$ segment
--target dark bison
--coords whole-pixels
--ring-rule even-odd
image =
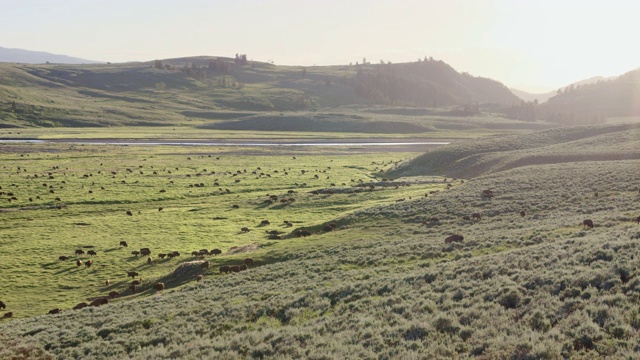
[[[126,241],[120,241],[119,245],[123,247],[128,247],[128,245]]]
[[[210,267],[210,262],[208,261],[204,261],[200,266],[202,267],[200,268],[207,269]]]
[[[244,264],[248,265],[252,265],[254,264],[254,260],[251,258],[247,258],[244,260]]]
[[[75,255],[83,255],[86,253],[82,250],[80,249],[76,249],[78,250],[75,250]]]
[[[151,254],[151,252],[149,248],[141,248],[140,250],[140,254],[144,256],[147,256]]]
[[[218,255],[222,254],[222,251],[219,249],[212,249],[210,252],[210,254],[214,255]]]
[[[68,260],[70,258],[66,256],[59,256],[59,260],[64,261]]]
[[[445,244],[448,244],[454,242],[462,242],[464,239],[465,238],[461,235],[454,234],[445,238]]]
[[[235,204],[231,206],[233,207],[231,208],[235,209],[239,209],[240,208],[239,205]]]
[[[93,256],[97,255],[96,251],[92,250],[88,250],[87,253],[88,255]]]
[[[81,260],[77,260],[76,263],[76,264],[78,267],[82,266],[83,262]]]
[[[109,286],[110,284],[110,280],[106,279],[108,280],[105,280],[105,286]]]
[[[126,211],[126,215],[131,216],[133,215],[131,211],[127,210],[129,211]]]
[[[128,277],[135,278],[137,276],[138,276],[140,275],[136,272],[130,271],[132,272],[128,272],[127,275]]]
[[[264,226],[266,225],[270,225],[270,221],[268,220],[262,220],[260,224]]]
[[[109,296],[109,298],[113,299],[119,296],[119,293],[116,291],[112,291],[108,294]]]
[[[592,220],[590,219],[585,219],[585,221],[584,219],[582,223],[583,225],[584,226],[585,226],[589,228],[593,228],[594,226],[594,224]]]
[[[222,265],[224,266],[220,266],[219,271],[221,273],[228,273],[230,271],[230,267],[227,265]]]
[[[160,253],[159,255],[158,253],[158,257],[161,259],[163,259],[168,255],[164,253]]]
[[[248,269],[248,268],[247,264],[240,264],[242,265],[238,266],[238,271],[243,271]]]
[[[85,302],[83,302],[78,304],[71,309],[75,310],[79,310],[84,308],[88,306],[90,306]]]
[[[229,266],[229,271],[232,272],[238,272],[240,271],[240,267],[237,265],[233,265]]]
[[[200,252],[198,251],[193,251],[192,250],[191,255],[196,257],[200,256]]]
[[[471,217],[466,215],[461,218],[466,221],[470,221],[471,219]]]
[[[57,309],[53,309],[48,312],[48,314],[58,314],[63,310],[59,308],[55,308]]]
[[[109,302],[108,298],[99,298],[94,300],[88,305],[91,306],[96,307],[107,304]]]
[[[304,237],[309,236],[312,234],[307,230],[303,230],[299,229],[293,234],[298,237]]]
[[[152,257],[148,257],[147,260],[147,262],[150,266],[153,262],[154,261],[150,258]]]
[[[8,312],[4,314],[3,317],[4,318],[11,318],[13,316],[13,312]]]
[[[135,293],[136,291],[136,286],[132,284],[130,285],[129,285],[128,289],[129,289],[131,293]]]
[[[132,284],[130,285],[137,286],[141,285],[141,281],[139,280],[134,280],[130,283]]]
[[[242,227],[241,230],[241,232],[245,233],[250,231],[250,229],[246,227]]]
[[[88,260],[85,264],[86,267],[89,268],[93,265],[93,260]]]
[[[141,253],[138,251],[133,251],[132,250],[131,255],[137,256],[136,257]]]
[[[524,217],[526,214],[526,212],[524,211],[520,211],[519,213],[521,217]]]
[[[163,291],[165,287],[164,283],[160,282],[159,282],[155,284],[154,285],[154,289],[158,291]]]
[[[481,214],[479,213],[473,213],[472,216],[473,219],[481,220]]]
[[[482,197],[486,198],[490,198],[493,197],[493,193],[492,190],[486,189],[488,190],[483,190],[482,195]]]
[[[636,219],[636,221],[639,225],[640,223],[640,217],[639,215]]]
[[[202,280],[203,280],[203,275],[199,275],[196,277],[196,281],[199,282]]]
[[[6,309],[6,304],[4,302],[0,301],[0,308],[2,309]]]

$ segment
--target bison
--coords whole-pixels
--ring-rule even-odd
[[[210,252],[210,254],[214,255],[218,255],[222,254],[222,251],[219,249],[212,249]]]
[[[519,213],[521,217],[524,217],[526,214],[526,212],[524,211],[520,211]]]
[[[240,267],[237,265],[232,265],[230,266],[229,267],[229,271],[232,272],[236,272],[236,273],[240,271]]]
[[[108,280],[105,280],[105,286],[107,286],[107,288],[110,284],[110,280],[106,279]]]
[[[470,221],[471,219],[471,217],[467,215],[463,216],[462,219],[466,221]]]
[[[55,308],[57,309],[53,309],[48,312],[48,314],[58,314],[63,310],[59,308]]]
[[[583,225],[584,226],[585,226],[589,228],[593,228],[594,226],[594,224],[592,220],[590,219],[585,219],[585,221],[584,219],[582,223]]]
[[[147,256],[151,254],[151,252],[149,248],[141,248],[140,250],[140,254],[144,256]]]
[[[158,291],[163,291],[165,287],[164,283],[160,282],[159,282],[155,284],[154,285],[154,289]]]
[[[133,215],[131,211],[127,210],[126,213],[126,215],[131,216]]]
[[[481,220],[481,214],[479,213],[473,213],[472,216],[473,219]]]
[[[251,258],[247,258],[244,260],[244,264],[248,265],[252,265],[254,264],[254,260]]]
[[[92,250],[88,250],[87,253],[88,255],[93,256],[97,255],[96,251]]]
[[[210,267],[210,262],[208,261],[204,261],[200,266],[202,267],[200,268],[207,269]]]
[[[129,289],[131,293],[135,293],[136,291],[136,286],[132,284],[130,285],[129,285],[128,289]]]
[[[85,302],[83,302],[78,304],[71,309],[75,310],[79,310],[84,308],[88,306],[90,306]]]
[[[139,280],[133,280],[131,283],[131,285],[137,286],[141,285],[141,281]]]
[[[65,256],[59,256],[59,260],[61,261],[65,261],[69,259],[69,257]]]
[[[165,253],[161,253],[159,255],[158,253],[158,257],[161,259],[163,259],[168,255]]]
[[[128,245],[126,241],[120,241],[119,245],[123,247],[128,247]]]
[[[147,260],[147,262],[150,266],[153,262],[152,260],[151,257],[148,257]]]
[[[78,250],[75,250],[75,255],[83,255],[86,253],[82,250],[80,249],[76,249]]]
[[[640,217],[639,215],[636,219],[636,221],[639,225],[640,223]]]
[[[245,233],[250,231],[250,229],[246,227],[242,227],[241,230],[241,232]]]
[[[11,318],[13,316],[13,312],[8,312],[4,314],[3,317],[4,318]]]
[[[78,267],[82,266],[83,262],[81,260],[77,260],[76,263],[76,264]]]
[[[113,299],[119,296],[119,293],[116,291],[112,291],[108,293],[109,297],[109,298]]]
[[[137,256],[136,257],[141,253],[138,251],[133,251],[132,250],[131,255]]]
[[[270,225],[270,221],[268,220],[262,220],[260,224],[264,226],[269,225]]]
[[[99,298],[94,300],[88,305],[91,306],[96,307],[107,304],[109,302],[108,298]]]
[[[6,309],[6,304],[4,302],[0,301],[0,308],[2,309]]]
[[[135,278],[137,276],[138,276],[140,275],[136,272],[130,271],[132,272],[128,272],[127,275],[128,277]]]
[[[239,270],[237,271],[243,271],[248,269],[248,268],[247,264],[242,264],[239,266],[238,267]]]
[[[445,244],[448,244],[454,242],[462,242],[464,239],[465,238],[461,235],[454,234],[445,238]]]
[[[86,267],[89,268],[93,265],[93,260],[88,260],[85,264]]]
[[[228,273],[230,271],[230,267],[228,265],[224,265],[219,267],[219,272],[222,273]]]
[[[304,237],[309,236],[312,234],[307,230],[303,230],[299,229],[293,234],[298,237]]]
[[[232,209],[239,209],[240,208],[239,205],[235,204],[233,206],[232,204]]]

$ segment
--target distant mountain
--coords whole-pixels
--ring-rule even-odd
[[[13,49],[0,47],[0,62],[16,63],[35,64],[53,63],[64,64],[93,64],[100,62],[89,60],[44,52],[34,51],[19,49]]]
[[[540,117],[552,121],[569,125],[601,122],[606,117],[621,117],[640,116],[640,92],[636,89],[640,89],[640,69],[636,69],[618,77],[608,78],[594,78],[574,84],[559,90],[556,95],[540,106]]]
[[[512,88],[510,90],[517,96],[521,99],[528,102],[531,101],[538,100],[538,103],[543,103],[547,101],[558,93],[558,90],[554,90],[544,93],[532,93]],[[573,83],[561,89],[566,89],[572,86],[576,87],[577,86],[586,85],[608,80],[614,79],[617,77],[610,77],[596,76],[590,78]]]

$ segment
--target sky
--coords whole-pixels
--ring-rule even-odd
[[[550,91],[593,76],[615,76],[640,67],[640,49],[636,38],[640,31],[640,1],[634,0],[282,0],[108,0],[0,0],[0,47],[41,51],[107,62],[145,61],[196,55],[230,56],[241,53],[256,61],[272,61],[277,65],[329,65],[354,63],[365,58],[371,62],[408,62],[427,57],[445,61],[459,71],[497,80],[510,87],[532,92]]]

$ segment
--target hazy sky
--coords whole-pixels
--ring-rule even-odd
[[[170,0],[0,0],[0,46],[40,51],[111,62],[140,61],[196,55],[232,56],[238,53],[246,53],[250,59],[290,65],[319,65],[355,63],[365,57],[369,61],[407,62],[428,56],[445,61],[459,71],[499,80],[508,86],[530,91],[546,91],[597,75],[612,76],[640,67],[640,48],[637,37],[640,32],[640,0],[369,0],[363,1],[341,0]]]

